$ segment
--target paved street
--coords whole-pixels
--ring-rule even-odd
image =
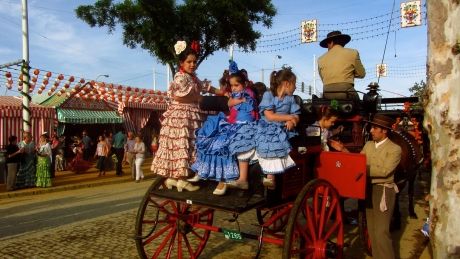
[[[138,258],[134,238],[134,224],[138,206],[142,196],[152,180],[147,180],[140,183],[130,182],[76,190],[5,199],[0,200],[0,258]],[[237,256],[241,258],[253,258],[257,249],[257,242],[252,240],[241,242],[228,241],[224,238],[222,233],[212,233],[210,238],[200,258],[228,258]],[[421,236],[419,229],[423,223],[421,219],[417,220],[408,219],[403,221],[403,231],[395,232],[393,237],[399,241],[396,246],[400,253],[400,258],[419,258],[424,240]],[[346,250],[346,258],[366,258],[362,250],[358,236],[356,226],[347,226],[346,231],[345,241],[349,246]],[[256,223],[255,211],[251,211],[240,216],[239,223],[242,230],[256,234],[258,230]],[[214,225],[236,229],[236,223],[228,221],[230,214],[220,212],[215,215]],[[280,258],[281,249],[272,245],[264,245],[261,258]],[[421,216],[425,215],[419,199],[416,209],[417,213]],[[408,215],[404,209],[403,214]]]

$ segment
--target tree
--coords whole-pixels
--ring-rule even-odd
[[[422,109],[424,101],[427,99],[427,93],[426,91],[427,87],[426,83],[422,80],[418,84],[417,82],[410,88],[409,89],[410,92],[412,97],[418,97],[419,99],[419,101],[415,106]]]
[[[108,33],[113,32],[120,24],[123,30],[123,43],[131,48],[140,47],[149,51],[152,55],[157,57],[161,62],[170,64],[173,70],[176,61],[173,47],[177,40],[199,40],[201,47],[200,56],[198,64],[219,49],[223,49],[235,44],[247,51],[256,49],[256,40],[262,35],[252,27],[256,24],[261,24],[268,28],[272,26],[272,18],[276,14],[276,10],[270,0],[186,0],[181,4],[177,4],[175,0],[126,0],[115,4],[113,0],[99,0],[93,5],[80,5],[76,10],[77,17],[88,23],[92,27],[108,27]]]
[[[460,77],[460,53],[453,50],[458,42],[458,33],[460,29],[460,22],[451,23],[446,21],[460,20],[460,5],[458,1],[442,0],[426,1],[427,8],[428,34],[428,73],[427,104],[425,108],[425,119],[424,124],[429,134],[432,165],[430,212],[431,226],[430,235],[434,258],[459,258],[460,254],[460,193],[460,115],[459,111],[460,97],[459,81]]]

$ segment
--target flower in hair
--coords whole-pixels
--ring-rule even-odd
[[[175,45],[174,46],[175,51],[176,55],[178,55],[183,52],[186,48],[187,45],[185,41],[177,41]]]
[[[198,41],[195,40],[191,42],[191,46],[190,46],[192,50],[194,50],[196,54],[200,53],[200,45]]]
[[[237,73],[239,71],[238,68],[237,63],[235,61],[231,60],[229,60],[229,73],[232,74]]]

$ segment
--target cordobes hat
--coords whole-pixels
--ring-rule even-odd
[[[320,42],[320,46],[324,48],[328,48],[327,47],[328,42],[332,40],[333,41],[338,44],[342,46],[345,46],[349,41],[350,43],[351,38],[349,35],[345,34],[343,34],[339,31],[333,31],[329,33],[328,33],[326,38],[324,39]]]
[[[392,130],[392,126],[395,122],[391,117],[381,114],[375,114],[372,120],[372,121],[363,120],[366,122],[368,122],[370,123],[386,129]]]

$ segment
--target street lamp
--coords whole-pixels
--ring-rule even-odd
[[[275,70],[275,65],[276,59],[280,59],[283,57],[279,55],[275,55],[273,58],[273,70]]]
[[[107,74],[101,74],[103,75],[98,75],[95,80],[97,82],[99,77],[103,77],[107,78],[110,76]]]

